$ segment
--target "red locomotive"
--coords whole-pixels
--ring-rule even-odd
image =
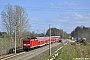
[[[32,48],[38,47],[38,39],[36,38],[30,38],[23,40],[23,50],[30,50]]]
[[[23,50],[29,50],[36,47],[40,47],[46,45],[50,43],[50,37],[39,37],[35,38],[30,38],[23,40]],[[59,36],[51,36],[51,43],[53,43],[57,41],[61,41],[61,37]]]

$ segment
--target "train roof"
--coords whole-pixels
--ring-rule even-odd
[[[47,38],[51,38],[48,36],[46,37],[36,37],[38,40],[38,38],[42,39]],[[59,36],[50,36],[53,37],[61,37]]]
[[[28,37],[22,40],[31,40],[36,39],[38,38],[34,37],[31,38]]]

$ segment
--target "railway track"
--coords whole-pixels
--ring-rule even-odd
[[[10,54],[5,56],[1,58],[0,59],[1,60],[9,60],[9,59],[22,54],[26,53],[27,52],[23,52],[15,54]]]
[[[49,48],[48,44],[47,46],[44,46],[40,48],[32,50],[28,52],[23,52],[15,54],[11,54],[4,57],[0,59],[2,60],[27,60],[32,58],[35,57],[35,56],[40,54],[45,51],[49,49]],[[60,44],[58,43],[54,43],[53,42],[52,47],[54,47],[58,45]]]

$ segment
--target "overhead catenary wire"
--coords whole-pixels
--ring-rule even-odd
[[[81,12],[90,10],[90,8],[84,8],[76,7],[78,8],[72,7],[64,6],[61,6],[57,7],[27,7],[26,6],[27,10],[34,11],[52,11],[59,12],[57,11],[65,12],[69,11],[67,12],[71,12],[76,11],[74,12],[79,11]]]
[[[31,24],[40,25],[50,25],[45,23],[41,24],[43,23],[34,22],[30,22]]]
[[[43,23],[43,25],[42,23],[34,22],[30,22],[30,23],[35,25],[38,26],[44,26],[42,25],[46,26],[47,26],[47,29],[50,23],[48,24]],[[35,29],[35,31],[39,30],[39,34],[40,32],[43,33],[40,31],[44,31],[45,33],[45,28],[43,29],[33,28],[29,29],[33,32]]]
[[[31,11],[52,11],[59,12],[57,11],[66,12],[79,12],[77,11],[82,12],[84,11],[85,12],[89,10],[90,10],[90,8],[78,8],[80,7],[75,8],[66,6],[52,7],[34,7],[24,6],[25,9]],[[5,8],[3,7],[7,5],[5,5],[0,5],[0,7],[1,7]]]
[[[75,8],[63,7],[52,7],[54,8],[48,7],[29,7],[26,9],[33,11],[55,11],[59,10],[64,11],[71,10],[71,11],[78,10],[83,10],[81,11],[86,10],[90,10],[90,8]],[[63,10],[61,10],[61,9],[62,9]]]

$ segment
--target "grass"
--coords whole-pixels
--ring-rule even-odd
[[[1,52],[1,51],[9,47],[9,42],[7,38],[0,38],[0,54]]]
[[[46,55],[39,60],[47,60],[53,57],[53,54],[55,53],[50,54],[52,55],[51,57],[48,53],[48,55]]]
[[[50,55],[47,55],[42,58],[39,60],[48,60],[49,56]]]
[[[86,46],[80,45],[82,46],[72,45],[66,45],[63,49],[58,52],[61,52],[57,58],[55,59],[58,60],[73,60],[73,58],[90,58],[90,46]]]
[[[7,38],[0,38],[0,47],[5,47],[9,42],[8,43]]]
[[[64,48],[59,51],[60,52],[58,58],[57,56],[56,60],[60,59],[58,60],[72,60],[72,59],[78,57],[76,58],[80,57],[77,50],[76,51],[76,46],[72,46],[66,45]],[[72,57],[73,57],[74,58],[72,58]]]
[[[55,60],[73,60],[75,58],[89,58],[90,60],[90,45],[85,46],[83,45],[68,45],[70,44],[66,45],[65,44],[64,48],[58,51],[59,55]],[[51,56],[47,55],[45,56],[40,60],[48,60],[48,58],[51,58],[49,57]]]
[[[39,60],[47,60],[53,57],[54,56],[52,55],[56,53],[54,51],[58,50],[56,49],[53,51],[52,52],[51,56],[48,54],[47,54],[43,57]]]

